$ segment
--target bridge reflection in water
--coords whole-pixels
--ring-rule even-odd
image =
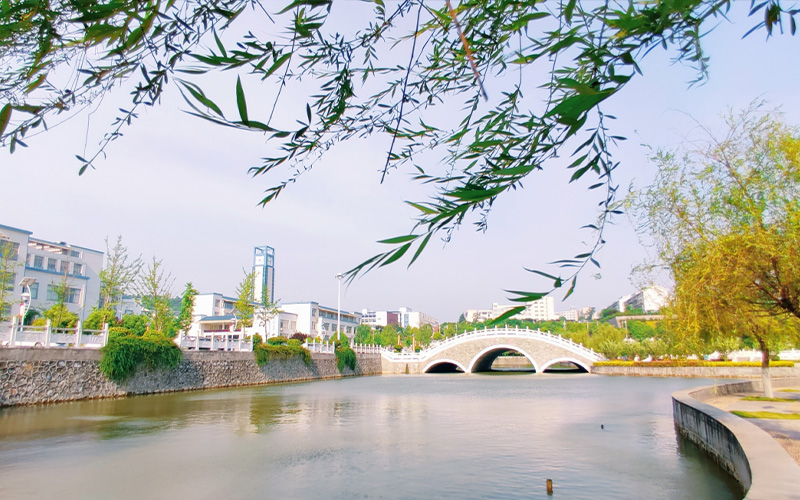
[[[539,330],[512,328],[495,328],[468,332],[449,338],[417,353],[394,353],[386,351],[382,352],[382,369],[384,373],[428,373],[457,372],[470,373],[491,371],[498,357],[507,352],[515,352],[525,358],[530,366],[529,370],[539,373],[557,370],[571,365],[589,373],[594,362],[602,360],[602,356],[594,351],[563,337]]]

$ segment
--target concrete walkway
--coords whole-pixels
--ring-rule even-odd
[[[764,393],[756,392],[748,392],[714,397],[704,400],[703,402],[729,412],[734,411],[786,413],[800,414],[800,386],[792,386],[778,389],[774,389],[774,398],[791,399],[791,402],[753,401],[743,401],[743,397],[761,397]],[[800,420],[756,419],[745,419],[764,430],[782,446],[800,466]]]

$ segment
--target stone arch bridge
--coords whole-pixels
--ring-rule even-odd
[[[541,373],[556,363],[572,363],[590,373],[593,363],[604,359],[601,355],[563,337],[538,330],[511,328],[494,328],[463,333],[445,340],[417,353],[395,353],[384,350],[382,354],[382,373],[408,373],[417,374],[441,371],[461,371],[465,373],[488,371],[497,357],[508,351],[514,351],[526,357],[533,367],[536,373]]]

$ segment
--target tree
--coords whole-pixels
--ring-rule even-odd
[[[365,324],[359,324],[356,329],[354,340],[355,343],[364,344],[370,344],[374,343],[374,334],[373,330],[369,325]]]
[[[255,288],[255,273],[244,271],[244,277],[237,287],[237,300],[234,306],[235,315],[239,324],[244,328],[252,326],[256,307],[253,301],[253,297]]]
[[[119,235],[113,248],[109,246],[108,238],[106,236],[106,248],[107,248],[105,265],[99,274],[100,282],[100,307],[113,309],[134,284],[142,267],[141,255],[133,260],[129,257],[127,249],[122,243],[122,236]]]
[[[762,352],[762,375],[765,393],[771,398],[771,387],[768,373],[770,353],[791,339],[797,339],[800,328],[800,201],[800,132],[782,123],[776,114],[762,113],[754,106],[740,114],[727,116],[729,131],[724,138],[711,137],[706,144],[683,154],[659,150],[653,156],[659,171],[652,186],[631,197],[632,204],[652,237],[661,262],[669,269],[675,282],[674,298],[670,310],[674,322],[673,329],[689,345],[726,345],[725,337],[752,337]]]
[[[171,290],[174,280],[171,275],[163,270],[163,262],[153,257],[151,261],[137,277],[133,284],[142,308],[151,319],[147,329],[151,331],[160,332],[166,336],[174,336],[174,313],[170,306]]]
[[[180,311],[176,323],[178,329],[184,333],[188,331],[191,326],[192,320],[192,315],[195,302],[195,298],[198,292],[193,286],[191,282],[187,282],[181,301]]]
[[[12,302],[13,292],[16,285],[16,273],[21,264],[18,261],[19,247],[15,243],[5,239],[0,239],[0,321],[6,321],[10,312],[10,307]]]
[[[66,306],[62,303],[56,303],[43,312],[43,317],[35,321],[34,324],[47,322],[45,321],[50,319],[52,328],[75,328],[78,320],[78,315],[68,310]]]
[[[229,127],[266,134],[275,147],[251,173],[256,176],[287,167],[287,177],[269,190],[261,203],[271,202],[338,142],[383,133],[389,144],[381,180],[394,168],[409,167],[416,181],[435,187],[428,201],[407,203],[419,214],[410,233],[382,241],[392,247],[349,270],[349,278],[409,255],[413,264],[435,233],[448,240],[461,224],[471,221],[485,231],[492,206],[500,196],[518,188],[557,157],[570,157],[571,182],[589,174],[597,177],[590,189],[600,189],[601,218],[586,226],[595,233],[586,250],[562,262],[566,277],[535,271],[556,289],[566,286],[571,295],[581,268],[597,264],[594,256],[603,243],[603,229],[609,216],[616,213],[612,150],[619,137],[609,130],[611,119],[601,106],[642,72],[638,63],[657,46],[673,50],[676,59],[696,66],[699,81],[706,77],[708,62],[701,43],[703,34],[736,3],[729,0],[690,0],[679,2],[632,1],[625,9],[614,2],[561,2],[557,5],[521,0],[461,0],[455,8],[448,2],[432,5],[420,0],[401,0],[388,11],[383,1],[362,4],[373,13],[349,12],[359,5],[326,0],[286,2],[274,13],[266,3],[240,0],[188,0],[184,2],[104,3],[61,0],[43,7],[36,3],[2,3],[0,17],[5,20],[0,36],[0,96],[6,103],[0,110],[0,142],[14,151],[29,131],[46,128],[49,117],[102,100],[97,98],[131,79],[131,103],[118,116],[93,153],[78,157],[82,174],[138,115],[139,108],[155,105],[170,83],[179,87],[195,116]],[[248,108],[245,88],[251,81],[276,83],[276,108],[283,86],[302,82],[296,90],[312,87],[297,120],[278,124]],[[796,10],[774,0],[752,5],[749,14],[760,20],[749,32],[763,29],[769,37],[788,22],[794,35]],[[233,90],[237,110],[224,110],[200,86],[206,73],[228,70],[241,72]],[[344,4],[350,19],[364,19],[364,23],[345,30],[329,22],[331,12]],[[544,292],[513,292],[520,303],[538,299]],[[492,96],[485,90],[482,79],[492,77]],[[445,108],[449,119],[442,120],[436,111]]]
[[[114,310],[108,309],[94,308],[87,318],[82,327],[87,330],[101,330],[106,323],[111,327],[117,326],[117,323]]]

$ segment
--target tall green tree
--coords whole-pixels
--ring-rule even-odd
[[[254,302],[255,278],[255,273],[245,271],[243,279],[237,286],[237,300],[234,306],[235,314],[237,321],[241,327],[252,327],[253,321],[256,309],[256,305]]]
[[[780,116],[751,108],[737,115],[727,116],[729,131],[724,137],[711,136],[707,143],[682,154],[660,150],[653,157],[659,170],[655,182],[633,198],[633,205],[653,240],[661,261],[670,271],[675,282],[674,299],[670,310],[674,321],[673,330],[686,344],[719,345],[727,337],[752,337],[762,352],[762,376],[766,395],[772,396],[768,369],[770,353],[798,338],[800,330],[800,190],[800,131],[781,122]]]
[[[164,270],[163,261],[154,257],[139,274],[134,282],[133,286],[141,306],[151,320],[148,326],[148,331],[160,333],[167,336],[174,336],[175,314],[170,306],[171,292],[174,281],[170,273]]]
[[[198,292],[193,286],[191,282],[188,282],[182,296],[180,310],[177,320],[177,328],[184,333],[188,331],[191,326],[192,320],[192,315],[195,303],[195,298]]]
[[[251,173],[259,176],[285,167],[284,179],[267,191],[262,203],[271,202],[338,142],[381,133],[388,144],[381,180],[395,168],[409,168],[415,180],[435,188],[428,200],[407,201],[418,215],[409,233],[382,241],[391,247],[350,270],[349,277],[408,257],[414,262],[434,234],[448,238],[466,221],[484,231],[492,205],[503,195],[535,181],[535,175],[557,158],[570,158],[571,181],[592,175],[601,211],[600,220],[588,225],[594,234],[586,250],[563,262],[565,276],[538,272],[551,283],[544,288],[575,288],[579,270],[596,263],[594,256],[603,243],[605,221],[616,212],[612,149],[619,137],[611,129],[613,119],[602,110],[605,102],[643,74],[639,63],[655,48],[664,47],[679,61],[695,66],[698,80],[706,78],[708,63],[701,36],[743,2],[716,0],[601,2],[510,0],[462,0],[456,4],[413,0],[363,2],[303,1],[189,0],[182,2],[92,2],[57,0],[44,5],[34,2],[0,2],[0,142],[14,151],[29,132],[45,128],[51,117],[89,106],[112,89],[131,90],[131,104],[122,108],[95,151],[78,157],[80,174],[95,164],[111,141],[118,139],[145,106],[156,105],[170,84],[178,86],[195,116],[229,127],[266,134],[274,148]],[[795,33],[796,7],[774,0],[749,4],[750,21],[739,30],[744,34]],[[275,124],[271,113],[260,116],[253,105],[253,84],[274,84],[274,110],[285,86],[301,82],[294,90],[310,89],[306,99],[291,95],[297,119]],[[234,70],[240,74],[229,94],[236,109],[223,109],[222,98],[203,89],[206,73]],[[346,9],[349,26],[336,25],[331,19],[339,9]],[[518,292],[515,300],[527,302],[543,296],[543,292]],[[492,77],[491,95],[482,83]],[[543,103],[537,89],[545,89]]]
[[[122,244],[122,236],[118,235],[113,247],[109,247],[109,242],[107,236],[105,241],[107,250],[104,267],[99,273],[100,283],[100,308],[114,308],[125,294],[131,291],[141,270],[143,265],[141,257],[131,258],[126,247]]]

